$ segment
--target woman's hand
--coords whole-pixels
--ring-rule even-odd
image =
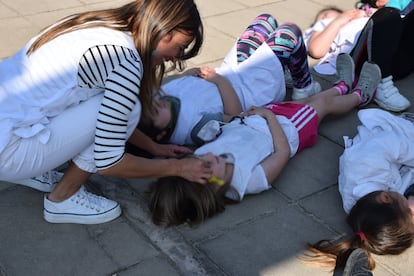
[[[185,158],[178,160],[181,169],[178,175],[190,181],[196,182],[201,184],[205,184],[209,181],[208,180],[212,175],[212,170],[211,165],[207,162],[203,160],[195,158],[196,157],[187,157],[189,158]]]

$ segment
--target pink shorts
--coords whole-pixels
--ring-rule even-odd
[[[276,115],[281,115],[289,119],[298,131],[299,139],[299,146],[297,152],[299,152],[305,148],[313,146],[316,143],[318,134],[318,115],[314,108],[308,105],[304,104],[299,104],[288,102],[274,102],[266,105],[265,108],[270,110]]]

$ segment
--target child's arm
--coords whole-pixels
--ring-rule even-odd
[[[309,40],[308,47],[308,52],[311,57],[317,59],[321,58],[327,54],[331,46],[331,45],[343,26],[344,26],[349,22],[355,19],[360,18],[365,16],[365,11],[358,9],[352,9],[344,12],[338,16],[331,22],[328,25],[323,31],[318,32],[314,32],[311,36]],[[360,30],[355,30],[356,32]]]
[[[196,67],[188,69],[187,70],[181,73],[169,75],[164,77],[163,80],[163,82],[164,84],[169,82],[186,76],[190,76],[199,77],[200,72],[200,68],[199,67]]]
[[[192,153],[192,150],[186,147],[173,144],[160,144],[154,141],[149,137],[141,131],[139,129],[135,129],[128,141],[135,146],[148,152],[155,156],[162,157],[178,157],[184,154],[188,154]]]
[[[201,67],[200,70],[199,76],[204,79],[213,83],[217,86],[221,96],[223,104],[224,112],[224,120],[227,121],[231,119],[234,116],[239,115],[243,111],[241,105],[240,101],[234,89],[229,81],[224,77],[218,74],[214,69],[207,67]]]
[[[276,117],[271,111],[263,108],[255,107],[251,107],[246,113],[250,115],[256,114],[262,116],[267,122],[270,131],[272,136],[274,147],[274,153],[265,159],[261,164],[265,172],[267,179],[268,183],[272,183],[281,172],[287,163],[290,157],[290,147],[287,138]]]

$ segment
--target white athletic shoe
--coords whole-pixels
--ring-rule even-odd
[[[62,177],[63,173],[56,171],[49,171],[39,176],[27,179],[11,181],[9,182],[22,185],[44,192],[51,192]]]
[[[90,224],[96,224],[108,222],[120,216],[121,212],[120,205],[116,202],[93,194],[89,192],[82,186],[79,190],[69,198],[61,202],[53,202],[49,200],[45,194],[44,200],[44,219],[51,223],[67,223]]]
[[[392,76],[391,75],[382,79],[377,87],[376,94],[374,99],[377,104],[384,109],[396,112],[402,111],[410,107],[410,101],[402,95],[400,93],[398,89],[394,84],[392,80]]]
[[[321,92],[321,87],[319,83],[315,81],[312,80],[311,84],[306,87],[302,88],[293,88],[292,97],[293,100],[297,100],[310,97],[320,92]]]

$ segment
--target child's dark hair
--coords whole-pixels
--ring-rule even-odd
[[[165,227],[187,223],[191,226],[195,226],[200,224],[205,220],[225,210],[225,204],[233,202],[224,196],[230,184],[226,183],[217,190],[214,183],[201,184],[192,182],[180,177],[163,177],[152,183],[146,194],[149,201],[149,208],[152,213],[152,219],[153,223],[161,227]]]
[[[412,245],[414,236],[414,225],[411,210],[407,207],[401,206],[398,201],[393,200],[388,203],[380,203],[377,198],[383,191],[375,191],[359,199],[350,212],[347,218],[347,222],[355,233],[351,239],[337,242],[330,240],[322,240],[314,244],[307,244],[307,248],[309,252],[304,260],[307,264],[313,264],[322,267],[344,267],[347,259],[352,250],[356,248],[361,248],[366,251],[369,259],[369,266],[372,271],[375,267],[375,262],[370,253],[381,255],[398,255],[407,249]]]
[[[167,101],[170,105],[171,115],[171,119],[169,123],[165,129],[160,129],[154,126],[152,120],[140,120],[137,128],[141,131],[151,139],[161,144],[165,144],[169,143],[169,139],[170,139],[175,129],[177,122],[181,104],[179,99],[173,96],[165,95],[163,91],[160,95],[161,99]],[[162,137],[158,137],[160,134]]]
[[[363,0],[356,2],[355,7],[358,8],[359,8],[364,5],[369,5],[369,7],[374,8],[379,8],[376,5],[377,0]]]

